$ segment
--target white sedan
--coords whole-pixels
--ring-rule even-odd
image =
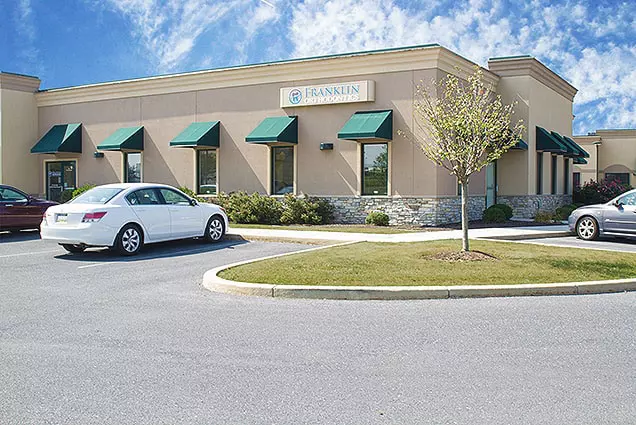
[[[123,183],[103,185],[90,189],[67,203],[51,207],[46,210],[41,226],[41,239],[56,241],[71,253],[80,253],[88,247],[110,247],[123,255],[136,255],[144,244],[184,238],[201,237],[211,242],[217,242],[223,238],[229,225],[225,211],[218,205],[198,202],[171,186],[145,183]]]

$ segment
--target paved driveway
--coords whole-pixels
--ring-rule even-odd
[[[536,239],[531,239],[519,241],[525,243],[534,243],[552,246],[567,247],[586,248],[592,250],[605,250],[621,252],[629,252],[636,253],[636,239],[632,238],[605,238],[593,241],[586,241],[579,239],[574,236],[569,236],[565,237],[550,238]]]
[[[24,235],[0,239],[0,423],[7,424],[404,424],[442,423],[491,424],[529,423],[626,424],[636,421],[636,314],[636,293],[571,297],[361,302],[267,299],[213,294],[200,287],[202,272],[221,263],[303,248],[299,245],[272,243],[226,243],[214,246],[191,242],[153,247],[137,258],[123,260],[98,251],[72,257],[56,246]]]

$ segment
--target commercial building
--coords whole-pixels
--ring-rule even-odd
[[[574,185],[576,186],[592,180],[599,181],[606,179],[614,179],[626,184],[636,186],[636,129],[601,129],[584,136],[575,136],[574,141],[590,154],[588,159],[574,164]]]
[[[476,64],[439,45],[421,46],[318,57],[39,91],[39,78],[0,72],[0,181],[57,200],[63,191],[88,183],[100,184],[123,181],[158,182],[190,188],[204,195],[241,190],[279,196],[289,193],[327,198],[335,205],[338,222],[362,222],[370,210],[387,211],[392,223],[437,224],[460,221],[460,199],[455,178],[426,159],[418,146],[396,133],[400,130],[423,137],[412,113],[416,86],[452,73],[464,76],[472,73]],[[517,102],[515,118],[523,120],[527,130],[517,145],[496,162],[470,180],[470,219],[479,219],[485,207],[496,202],[510,203],[517,217],[533,217],[538,210],[552,210],[571,201],[573,161],[588,155],[572,141],[572,102],[577,90],[532,56],[492,58],[482,73],[506,103]]]

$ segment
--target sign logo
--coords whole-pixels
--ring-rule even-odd
[[[296,105],[300,103],[302,99],[302,92],[298,89],[294,89],[289,92],[289,99],[290,103]]]

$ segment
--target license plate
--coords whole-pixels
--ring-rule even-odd
[[[67,214],[60,214],[58,215],[57,216],[57,223],[67,223]]]

